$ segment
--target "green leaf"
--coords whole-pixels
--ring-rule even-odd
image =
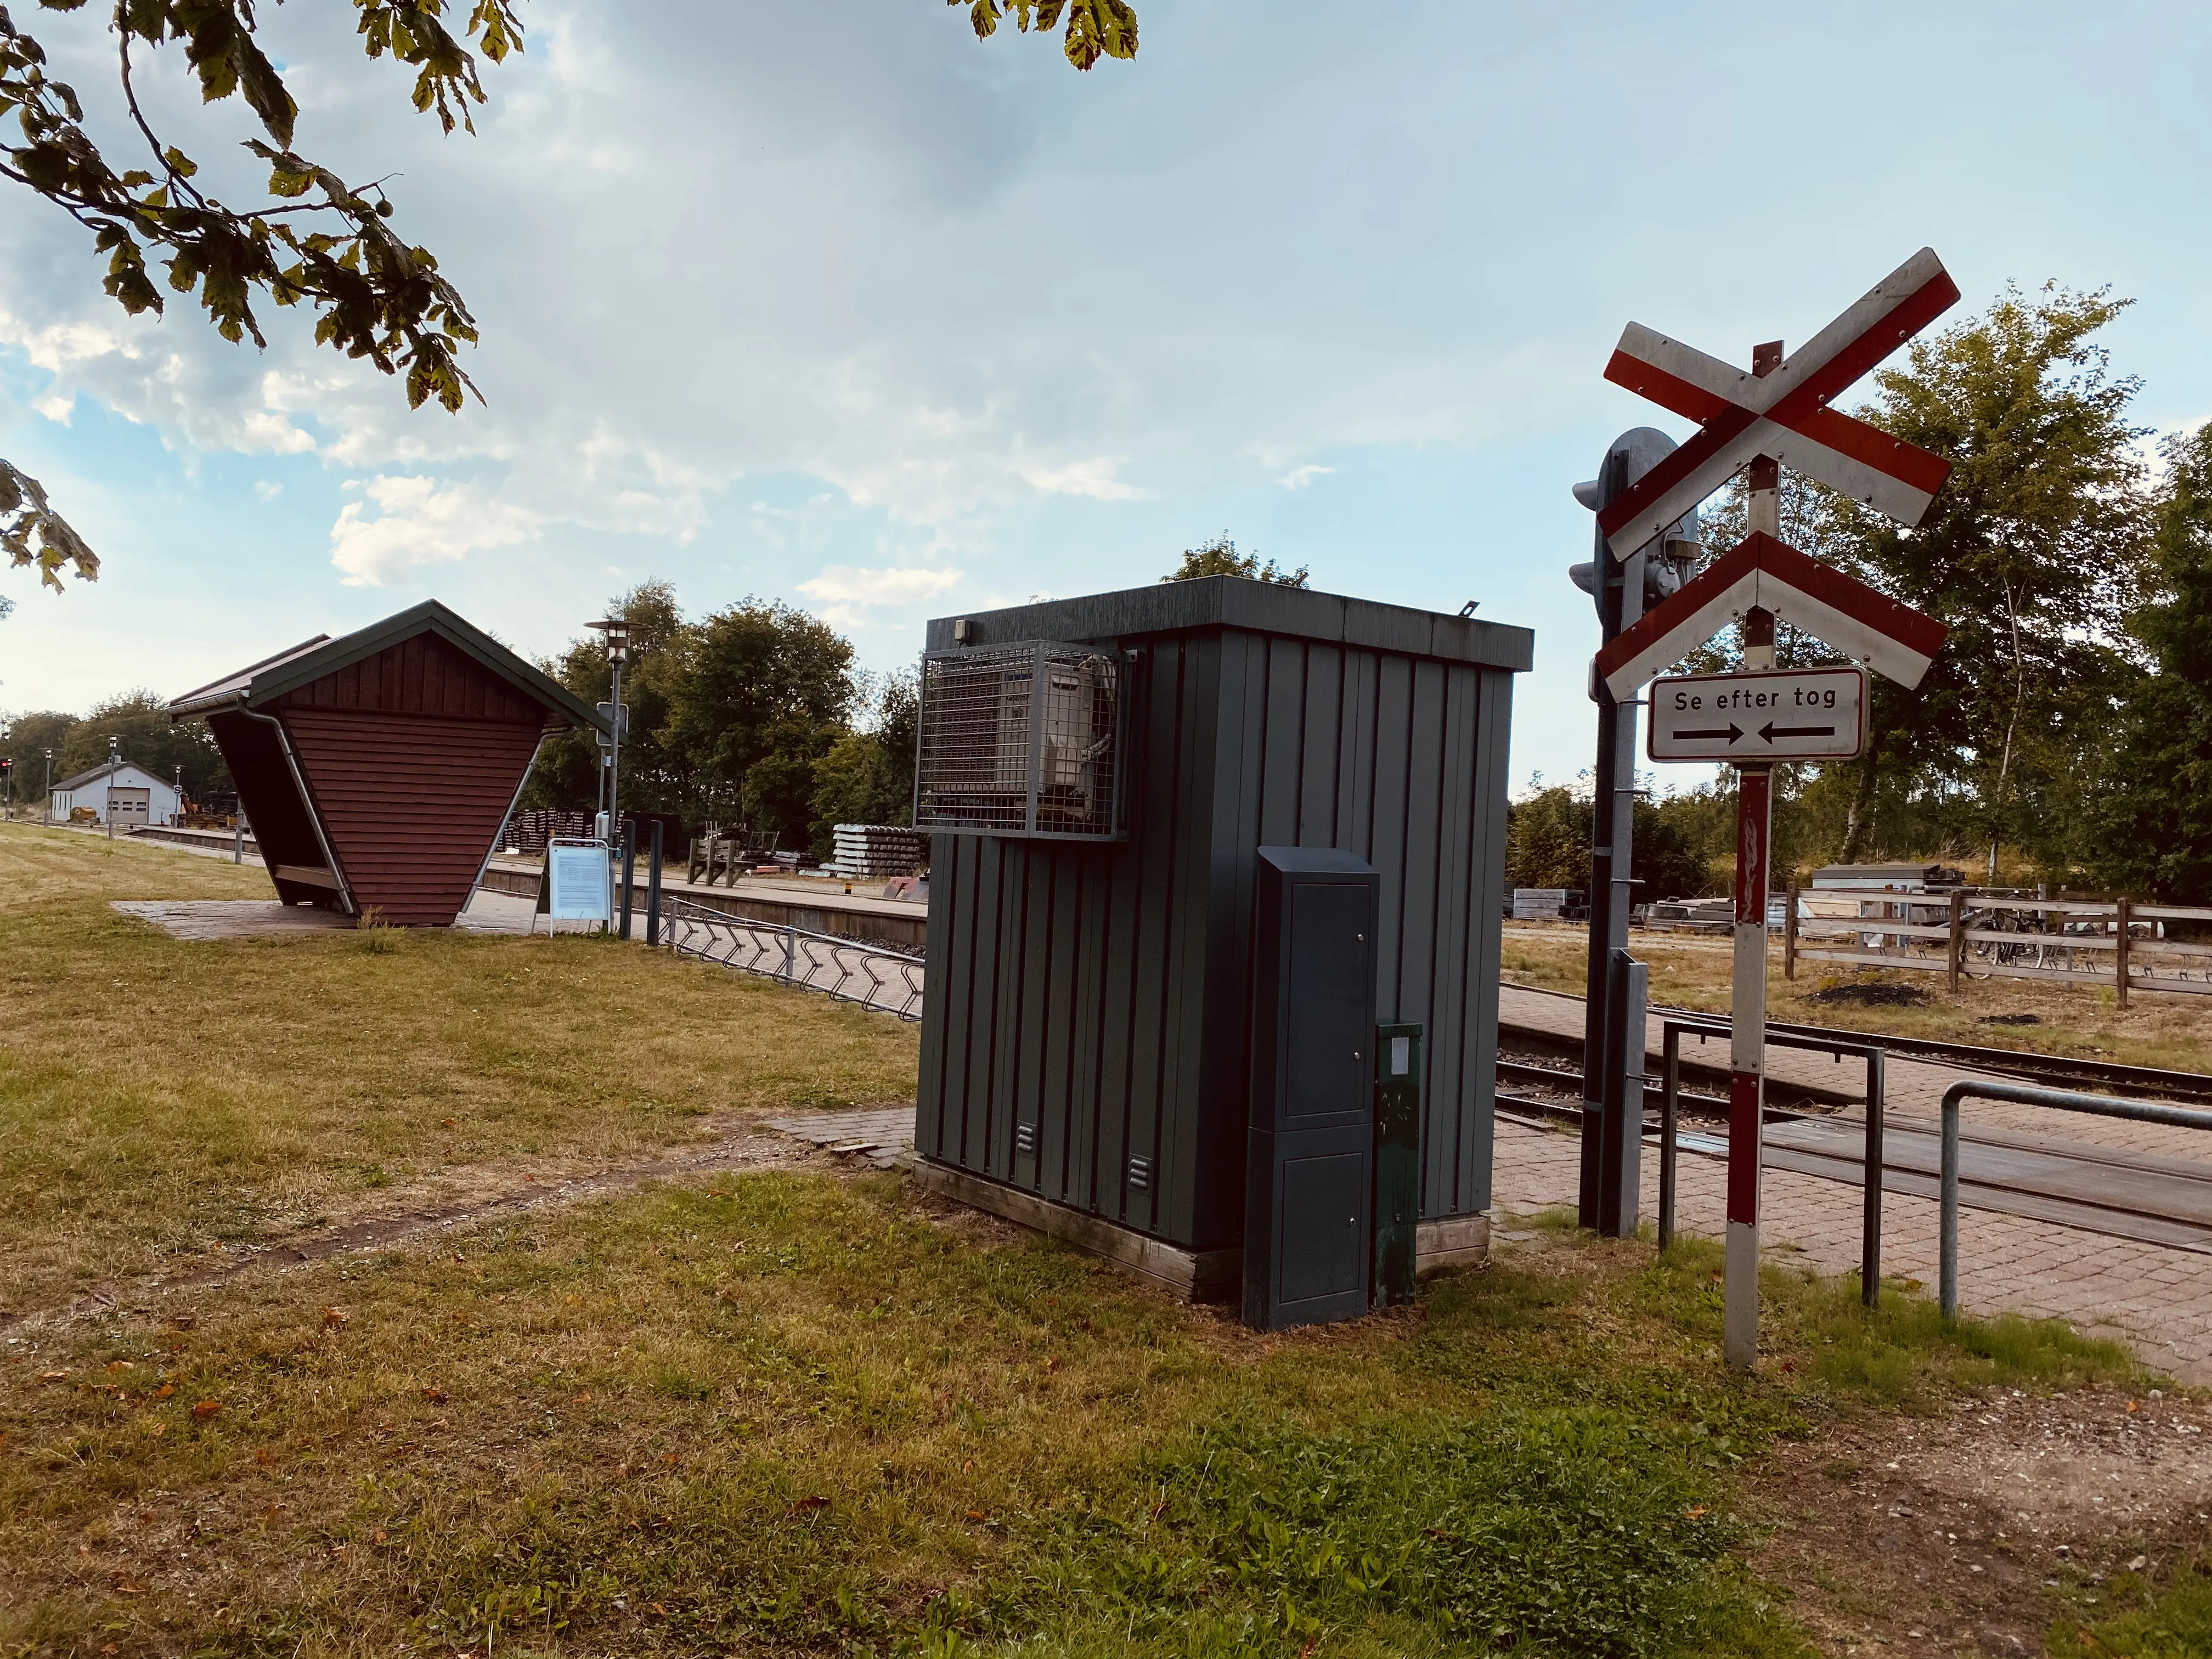
[[[164,151],[163,159],[166,166],[178,177],[189,179],[196,174],[198,169],[195,163],[173,144]]]

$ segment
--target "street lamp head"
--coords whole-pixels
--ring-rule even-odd
[[[625,618],[607,618],[588,623],[590,627],[603,633],[611,663],[622,664],[627,661],[629,625]]]

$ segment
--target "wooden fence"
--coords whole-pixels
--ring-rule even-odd
[[[2106,901],[2026,899],[1965,892],[1917,894],[1877,889],[1792,888],[1784,907],[1784,973],[1794,979],[1798,962],[1836,963],[1943,973],[1954,992],[1961,978],[1992,977],[2110,986],[2120,1007],[2137,991],[2212,995],[2212,943],[2167,938],[2169,922],[2212,922],[2212,908],[2155,905],[2123,898]],[[1800,916],[1801,899],[1810,905],[1830,901],[1850,902],[1857,915]]]

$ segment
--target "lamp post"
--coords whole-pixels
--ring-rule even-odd
[[[625,618],[610,617],[587,624],[604,635],[611,671],[611,711],[610,721],[612,732],[604,793],[610,841],[614,837],[618,819],[619,755],[623,721],[622,677],[628,653],[628,623]]]
[[[120,763],[118,739],[112,734],[108,740],[109,752],[106,793],[106,837],[112,845],[114,836],[114,804],[113,794],[115,773]]]
[[[46,824],[51,827],[52,749],[47,747],[43,752],[45,765],[45,793],[42,817]]]
[[[13,819],[12,801],[13,767],[11,755],[5,769],[5,805],[0,811],[9,822]],[[14,729],[11,722],[0,720],[0,743],[4,743],[12,738]]]

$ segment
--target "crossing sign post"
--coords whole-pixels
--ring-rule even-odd
[[[1923,248],[1787,358],[1778,341],[1755,347],[1748,373],[1632,322],[1604,371],[1607,378],[1698,422],[1701,429],[1605,504],[1597,519],[1617,558],[1633,554],[1740,471],[1748,471],[1747,537],[1601,647],[1594,667],[1607,695],[1624,699],[1735,620],[1741,621],[1742,674],[1661,679],[1652,698],[1649,752],[1655,760],[1699,760],[1735,765],[1738,788],[1723,1350],[1729,1364],[1748,1368],[1757,1353],[1759,1189],[1763,1140],[1766,934],[1773,766],[1779,761],[1855,755],[1863,744],[1867,683],[1860,667],[1779,672],[1773,658],[1778,615],[1900,684],[1917,685],[1945,637],[1946,627],[1780,541],[1779,466],[1782,462],[1909,526],[1917,523],[1948,476],[1949,462],[1833,409],[1833,400],[1960,298],[1933,250]]]

